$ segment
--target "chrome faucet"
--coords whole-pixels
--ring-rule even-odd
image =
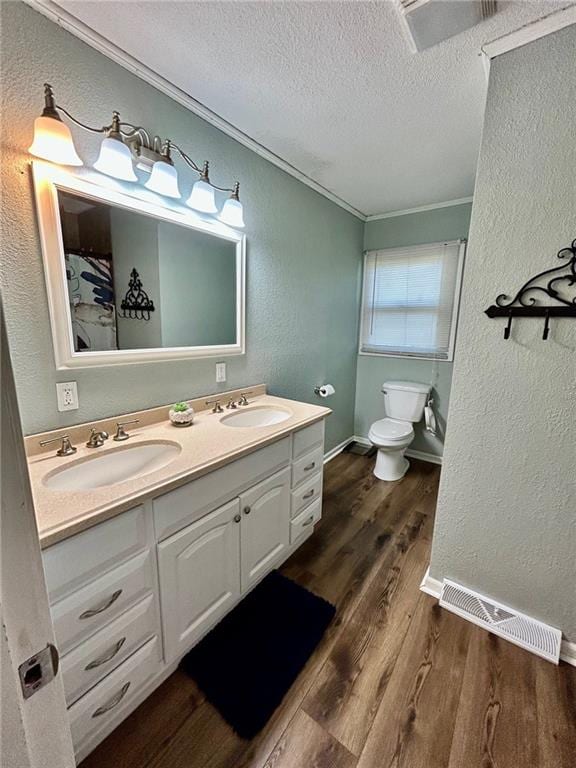
[[[92,448],[96,448],[102,446],[109,437],[108,433],[103,430],[97,430],[92,427],[89,439],[86,443],[86,447]]]
[[[249,405],[249,400],[248,402],[247,395],[253,394],[252,390],[247,392],[242,392],[238,401],[238,405],[240,406],[244,406]]]
[[[124,429],[125,426],[133,424],[139,423],[139,419],[135,419],[127,421],[116,423],[116,433],[113,438],[113,440],[118,441],[124,441],[130,438],[130,435]]]
[[[222,413],[223,409],[220,403],[220,400],[216,399],[212,400],[209,400],[205,401],[205,405],[209,405],[213,404],[212,413]]]
[[[61,441],[61,447],[56,453],[57,456],[66,456],[71,455],[77,452],[77,447],[72,446],[68,433],[57,437],[46,440],[40,441],[39,444],[43,447],[52,443],[56,442]]]
[[[236,409],[237,407],[237,405],[233,398],[230,398],[226,407],[228,409]]]

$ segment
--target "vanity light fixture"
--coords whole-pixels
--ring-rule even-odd
[[[218,214],[214,191],[229,192],[231,196],[226,200],[218,217],[223,223],[236,228],[244,227],[242,204],[239,199],[239,182],[231,188],[218,186],[210,181],[208,160],[200,168],[179,146],[168,139],[164,140],[157,136],[152,136],[142,127],[121,121],[119,113],[115,111],[110,125],[97,128],[86,125],[74,117],[63,107],[55,103],[52,86],[44,84],[45,106],[41,116],[35,120],[33,142],[29,149],[31,154],[57,164],[75,166],[82,165],[82,161],[75,149],[71,132],[60,116],[60,111],[76,125],[86,131],[104,135],[99,155],[94,167],[98,171],[112,177],[129,182],[139,181],[132,164],[151,175],[143,186],[155,193],[177,199],[181,197],[178,185],[178,174],[171,156],[171,150],[176,151],[180,157],[199,177],[193,186],[185,205],[203,213]]]
[[[57,112],[51,87],[46,83],[44,87],[45,104],[42,114],[34,121],[34,137],[33,142],[29,149],[30,153],[36,156],[62,165],[79,166],[83,165],[81,158],[77,154],[73,141],[70,129],[61,119]]]
[[[99,156],[93,167],[98,171],[104,174],[117,179],[129,182],[137,182],[138,178],[134,172],[132,160],[132,154],[128,146],[124,143],[120,129],[120,117],[118,112],[114,112],[111,127],[106,136],[103,140],[101,146]]]
[[[145,184],[146,188],[152,191],[165,196],[178,199],[181,197],[178,185],[178,175],[170,155],[170,149],[171,143],[168,139],[162,151],[162,158],[154,162],[150,177]]]
[[[218,216],[219,220],[228,225],[235,228],[244,228],[243,211],[243,207],[239,200],[239,182],[236,182],[233,190],[230,196],[225,202],[223,208]]]
[[[206,213],[217,213],[218,210],[215,203],[214,189],[210,183],[208,174],[209,166],[208,160],[206,161],[202,170],[200,179],[193,185],[191,193],[186,203],[190,207],[198,211]]]

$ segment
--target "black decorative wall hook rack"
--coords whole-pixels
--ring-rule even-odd
[[[489,318],[504,317],[509,319],[503,336],[509,340],[513,318],[518,317],[541,317],[545,319],[542,339],[547,340],[550,334],[550,317],[571,317],[576,319],[576,289],[571,293],[575,294],[570,296],[570,288],[576,285],[576,238],[569,246],[560,250],[556,256],[564,262],[561,266],[546,270],[531,278],[524,284],[512,299],[504,293],[496,297],[496,303],[485,311]]]
[[[139,274],[135,268],[133,268],[129,282],[128,290],[121,303],[122,317],[127,318],[149,320],[151,312],[156,311],[153,302],[143,289],[142,284]]]

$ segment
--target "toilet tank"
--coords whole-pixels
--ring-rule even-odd
[[[385,412],[388,417],[404,421],[417,422],[421,420],[428,396],[431,390],[431,385],[416,382],[400,381],[388,381],[383,384],[382,389],[384,396]]]

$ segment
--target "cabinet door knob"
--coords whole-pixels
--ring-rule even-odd
[[[244,514],[246,515],[250,514],[251,510],[251,507],[249,506],[245,506],[243,510]]]
[[[233,519],[235,521],[233,522],[239,523],[241,520],[241,516],[240,514],[236,514]]]

